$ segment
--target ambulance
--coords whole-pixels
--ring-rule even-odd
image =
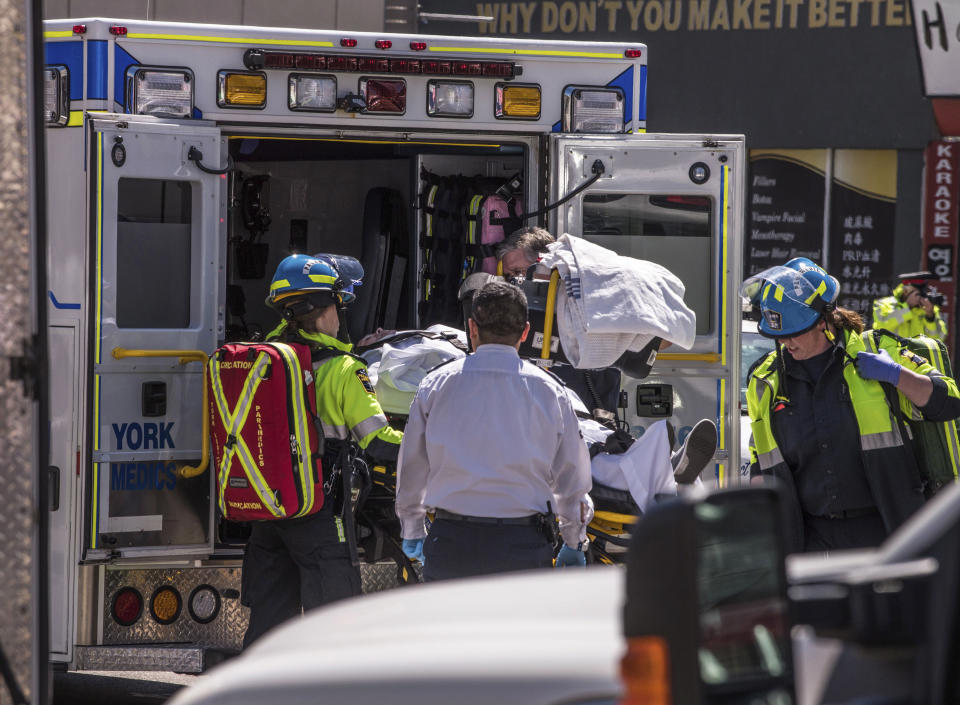
[[[429,297],[469,272],[463,261],[439,272],[429,229],[427,184],[458,175],[482,177],[522,204],[523,223],[585,238],[619,253],[660,263],[680,278],[698,320],[692,349],[669,348],[658,356],[649,377],[622,379],[622,411],[635,436],[654,421],[669,418],[682,436],[702,417],[717,421],[720,448],[703,478],[719,486],[738,482],[739,299],[746,162],[743,136],[646,134],[647,49],[645,45],[319,31],[88,18],[44,22],[44,82],[49,234],[49,330],[51,389],[51,660],[71,668],[201,671],[240,646],[247,616],[240,602],[243,531],[216,514],[203,361],[221,344],[265,334],[277,317],[263,302],[277,263],[290,252],[350,254],[363,262],[367,273],[351,321],[352,332],[426,327]],[[395,585],[395,573],[375,563],[364,567],[365,590]]]

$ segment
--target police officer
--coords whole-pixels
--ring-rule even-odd
[[[899,274],[899,282],[890,295],[873,301],[873,327],[889,330],[903,337],[913,337],[921,335],[942,340],[946,338],[946,326],[941,316],[938,302],[942,303],[942,295],[931,290],[931,282],[936,281],[936,277],[928,271]]]
[[[353,346],[337,338],[343,326],[343,307],[355,299],[352,289],[362,277],[362,268],[355,259],[328,255],[290,255],[280,263],[273,278],[266,303],[283,315],[283,320],[268,336],[268,340],[302,343],[312,347],[317,409],[327,446],[324,461],[325,472],[337,458],[338,443],[354,442],[377,461],[395,461],[403,434],[390,427],[367,376],[365,362],[349,354]],[[254,523],[244,557],[242,579],[243,604],[250,607],[250,621],[244,640],[245,647],[272,627],[300,613],[332,601],[361,593],[360,574],[351,561],[344,525],[328,496],[321,511],[303,518]]]
[[[835,305],[840,290],[837,280],[807,258],[797,258],[745,281],[743,292],[746,298],[759,301],[762,318],[757,328],[761,334],[776,341],[776,348],[752,368],[746,394],[752,429],[751,450],[751,476],[768,475],[780,479],[791,497],[792,530],[787,541],[791,551],[823,551],[878,545],[923,503],[922,483],[912,451],[905,444],[888,401],[887,391],[896,388],[898,404],[907,402],[927,420],[942,421],[960,416],[960,393],[954,380],[943,376],[924,359],[909,352],[891,337],[865,335],[859,314]],[[880,340],[877,354],[869,351],[867,341]]]
[[[518,347],[529,331],[526,298],[520,288],[499,280],[486,284],[475,293],[468,329],[475,354],[444,365],[424,377],[411,408],[398,463],[396,507],[406,554],[424,560],[425,581],[549,566],[553,556],[550,509],[557,513],[564,545],[557,557],[558,565],[584,565],[586,514],[581,500],[591,487],[590,463],[574,409],[560,382],[518,356]],[[425,516],[431,510],[434,517],[427,535]]]

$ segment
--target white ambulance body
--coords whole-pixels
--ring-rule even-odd
[[[45,22],[51,389],[52,478],[57,502],[51,517],[51,658],[76,668],[199,671],[213,662],[215,653],[238,649],[247,617],[239,601],[243,537],[216,516],[209,452],[202,359],[220,344],[270,330],[278,320],[262,303],[276,264],[290,252],[335,252],[370,261],[369,247],[382,247],[377,269],[366,274],[369,309],[354,326],[413,328],[431,324],[419,316],[425,291],[422,200],[423,174],[522,177],[522,197],[528,213],[558,200],[587,180],[597,159],[605,166],[601,178],[548,215],[526,222],[590,239],[626,255],[656,261],[680,276],[698,319],[694,348],[661,353],[648,379],[623,378],[633,432],[669,415],[682,433],[703,416],[716,419],[721,439],[715,465],[705,473],[723,485],[737,476],[740,252],[746,162],[742,136],[645,135],[646,46],[377,34],[89,19]],[[367,590],[385,587],[396,576],[371,568],[364,573]]]

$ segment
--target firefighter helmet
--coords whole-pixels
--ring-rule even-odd
[[[761,312],[761,320],[758,326],[759,334],[772,338],[792,337],[804,333],[815,325],[826,311],[833,310],[840,289],[838,281],[808,258],[793,258],[782,266],[773,267],[749,278],[742,286],[741,293],[746,299],[758,302]]]

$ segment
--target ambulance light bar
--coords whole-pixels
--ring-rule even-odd
[[[562,131],[577,133],[621,133],[624,128],[624,92],[618,88],[600,88],[577,86],[566,86],[563,95],[563,108]]]
[[[468,118],[473,116],[474,108],[474,86],[472,82],[462,81],[430,80],[427,86],[427,114],[432,117],[445,117]]]
[[[60,126],[65,126],[69,119],[69,75],[67,66],[46,66],[43,71],[44,93],[44,106],[43,110],[44,120],[47,125]]]
[[[301,74],[291,73],[288,80],[289,94],[288,106],[293,111],[335,112],[337,105],[337,82],[334,76],[314,74]]]
[[[126,79],[127,113],[177,118],[189,118],[193,111],[193,88],[194,84],[192,72],[187,69],[147,68],[134,66],[128,69]]]
[[[366,104],[365,112],[372,113],[390,113],[401,114],[405,113],[406,99],[406,82],[402,79],[389,80],[366,78],[360,78],[359,83],[359,91]]]
[[[253,72],[249,73],[224,70],[219,70],[218,75],[218,93],[217,102],[219,107],[226,107],[256,109],[262,109],[266,102],[266,75],[261,72]]]
[[[539,85],[531,84],[517,84],[496,83],[495,88],[495,103],[494,116],[499,119],[509,118],[518,119],[529,119],[534,120],[539,118],[541,107],[541,90]]]
[[[303,52],[291,52],[257,49],[248,49],[244,55],[244,65],[251,70],[294,70],[390,73],[490,77],[510,80],[522,74],[522,67],[512,62],[467,60],[429,60],[364,56],[332,55]]]

